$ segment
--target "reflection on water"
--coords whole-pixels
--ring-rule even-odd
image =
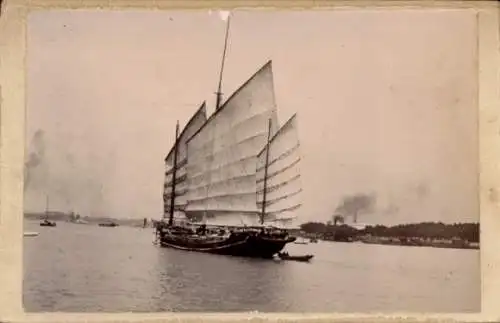
[[[36,221],[25,221],[25,231],[40,231],[39,237],[25,238],[25,253],[24,305],[27,311],[61,311],[86,312],[97,311],[116,312],[127,311],[148,312],[171,311],[248,311],[255,310],[263,312],[330,312],[403,311],[472,312],[480,310],[480,287],[479,254],[478,250],[464,250],[421,248],[321,242],[307,245],[290,245],[289,253],[312,253],[316,255],[311,263],[269,261],[195,253],[159,248],[152,244],[153,234],[151,229],[129,228],[125,227],[109,228],[61,223],[55,228],[39,227]]]

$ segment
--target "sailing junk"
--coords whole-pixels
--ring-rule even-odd
[[[296,120],[295,115],[279,129],[273,85],[272,65],[270,60],[246,82],[218,109],[207,119],[204,102],[180,134],[177,126],[175,144],[167,156],[164,190],[164,220],[168,217],[168,221],[157,222],[157,233],[161,246],[194,251],[249,257],[271,258],[283,249],[286,244],[295,241],[285,230],[272,226],[264,227],[265,223],[289,225],[297,216],[297,212],[301,205],[299,201],[301,190],[298,164],[300,160]],[[192,224],[202,220],[204,224]]]

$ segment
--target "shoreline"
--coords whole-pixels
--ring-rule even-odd
[[[84,216],[76,218],[74,215],[66,213],[60,212],[48,212],[47,219],[50,221],[72,223],[70,224],[89,225],[93,225],[97,226],[104,223],[107,224],[114,223],[118,226],[133,227],[138,227],[142,228],[144,223],[144,219],[118,219],[106,217],[94,217]],[[23,220],[39,221],[45,218],[45,213],[36,213],[24,213]],[[153,226],[148,218],[148,223],[146,227],[149,228]]]
[[[481,249],[479,243],[475,244],[471,243],[466,243],[461,241],[457,243],[451,242],[438,242],[432,241],[411,243],[395,242],[373,241],[361,241],[359,242],[366,244],[389,245],[393,246],[414,247],[423,247],[445,249],[456,249],[477,250]]]
[[[306,239],[314,239],[337,242],[359,242],[369,244],[396,245],[403,246],[445,248],[462,249],[480,249],[479,228],[479,223],[460,223],[446,224],[439,222],[428,222],[401,224],[390,226],[379,225],[367,226],[359,229],[345,224],[339,225],[327,223],[311,222],[301,225],[301,231],[296,233]]]
[[[415,235],[407,236],[393,236],[379,235],[371,233],[366,233],[367,228],[359,230],[346,225],[338,226],[325,226],[326,230],[305,230],[310,223],[306,223],[301,226],[301,230],[290,230],[291,235],[309,240],[314,239],[329,242],[357,243],[413,247],[426,247],[446,249],[467,249],[480,250],[480,245],[479,241],[471,241],[456,236],[448,237],[445,236],[446,230],[443,231],[441,235],[429,237]],[[71,223],[73,224],[99,226],[104,223],[114,223],[118,226],[144,228],[144,219],[117,219],[109,217],[91,217],[87,216],[77,217],[73,214],[58,212],[49,212],[47,217],[50,221]],[[44,213],[26,212],[23,217],[24,220],[39,221],[45,217]],[[145,228],[152,228],[153,224],[149,218]],[[407,225],[420,226],[429,225],[427,223],[409,224]],[[449,227],[454,225],[443,225]],[[316,223],[316,225],[324,225],[322,224]],[[383,229],[392,229],[386,227]]]

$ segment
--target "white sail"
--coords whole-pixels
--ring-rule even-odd
[[[186,170],[187,160],[187,150],[186,143],[190,137],[200,129],[207,120],[205,101],[191,118],[186,125],[179,136],[178,140],[177,157],[177,164],[174,206],[175,214],[182,214],[187,203],[186,196],[188,186],[187,185],[187,174]],[[172,181],[174,158],[174,144],[169,153],[165,159],[165,174],[163,198],[164,198],[164,216],[168,217],[170,209],[172,186]]]
[[[266,187],[266,198],[264,218],[265,223],[273,222],[277,225],[292,225],[298,216],[301,205],[301,201],[302,189],[300,177],[300,147],[297,126],[296,115],[293,115],[278,131],[271,139],[269,143],[269,150]],[[263,199],[264,195],[264,185],[266,158],[267,148],[265,148],[258,154],[257,167],[257,207],[262,210]]]
[[[186,210],[188,214],[212,218],[218,218],[226,224],[242,224],[242,218],[257,219],[257,210],[255,202],[256,186],[256,157],[267,141],[268,125],[269,118],[273,119],[274,133],[278,127],[273,80],[272,65],[269,61],[235,92],[207,121],[204,125],[187,143],[187,149],[189,157],[187,166],[188,188],[187,198],[188,202]]]

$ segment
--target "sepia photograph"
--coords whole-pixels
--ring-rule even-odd
[[[24,170],[23,305],[27,312],[143,312],[382,313],[399,312],[476,313],[481,311],[481,277],[479,232],[478,83],[478,29],[476,12],[467,8],[446,10],[356,8],[341,10],[38,10],[27,16],[25,165]]]

